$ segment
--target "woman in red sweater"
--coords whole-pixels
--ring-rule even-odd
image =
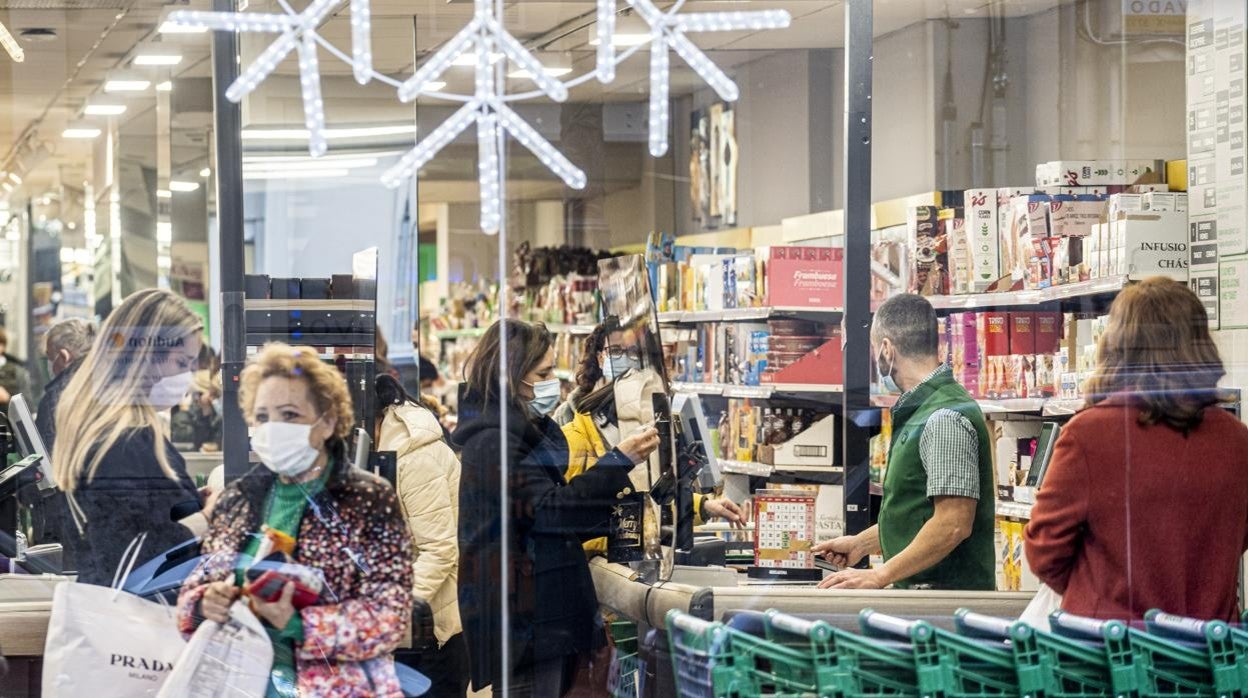
[[[1218,406],[1216,384],[1226,372],[1209,332],[1206,312],[1195,294],[1181,283],[1158,277],[1125,288],[1112,305],[1108,325],[1098,344],[1097,371],[1087,384],[1088,404],[1061,432],[1025,533],[1025,551],[1033,572],[1063,597],[1062,608],[1074,614],[1105,619],[1139,619],[1151,608],[1203,619],[1235,619],[1239,562],[1248,544],[1248,427]]]

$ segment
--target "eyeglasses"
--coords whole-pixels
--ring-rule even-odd
[[[630,347],[611,346],[607,348],[608,357],[616,359],[627,357],[636,361],[640,362],[642,354],[639,348],[634,346]]]

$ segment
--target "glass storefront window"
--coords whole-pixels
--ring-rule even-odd
[[[1242,558],[1248,533],[1238,287],[1245,243],[1243,147],[1245,12],[1231,3],[1094,0],[825,0],[380,3],[199,0],[184,6],[0,4],[0,507],[0,625],[1,695],[184,693],[234,681],[206,676],[221,666],[260,695],[472,695],[642,695],[1050,692],[1238,691],[1227,668],[1241,662]],[[250,658],[213,665],[189,638],[221,651],[227,635],[251,646]],[[1123,656],[1148,667],[1137,686],[1119,686]]]

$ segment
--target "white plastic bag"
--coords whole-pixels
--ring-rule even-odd
[[[1046,584],[1041,584],[1036,594],[1020,616],[1020,620],[1041,631],[1050,632],[1050,614],[1061,609],[1062,597]]]
[[[87,584],[63,583],[55,588],[45,645],[42,679],[43,695],[51,697],[134,698],[156,696],[176,662],[185,644],[177,628],[173,609],[165,604],[148,601],[121,590],[145,538],[145,534],[133,540],[122,557],[122,565],[114,579],[112,588]]]
[[[224,624],[206,620],[196,630],[166,681],[157,698],[260,698],[265,695],[273,660],[272,644],[261,623],[243,601],[238,601],[230,608],[230,620]]]

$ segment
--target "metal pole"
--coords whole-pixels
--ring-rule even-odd
[[[870,353],[868,336],[871,319],[870,301],[871,195],[871,128],[873,13],[872,0],[847,0],[845,7],[845,112],[843,192],[845,233],[844,277],[845,281],[844,319],[844,379],[843,408],[846,419],[842,443],[845,472],[845,525],[847,534],[859,533],[870,525],[869,498],[869,431],[855,418],[870,408],[869,395]]]
[[[240,478],[248,469],[248,435],[238,399],[238,380],[246,358],[245,336],[244,289],[243,195],[240,106],[226,99],[225,90],[239,75],[238,35],[233,32],[213,31],[212,52],[216,162],[216,191],[222,318],[223,451],[227,479]],[[232,12],[236,10],[234,0],[213,0],[213,10],[219,12]]]

